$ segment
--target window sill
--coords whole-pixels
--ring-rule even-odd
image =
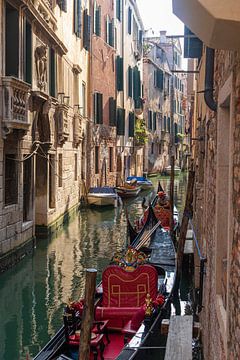
[[[33,226],[33,222],[31,219],[30,221],[26,221],[22,223],[22,231],[25,231]]]

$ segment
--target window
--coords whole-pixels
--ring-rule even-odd
[[[82,23],[81,0],[74,0],[74,33],[75,33],[77,37],[81,37],[81,29]]]
[[[17,204],[18,200],[18,163],[16,160],[16,155],[10,154],[6,154],[5,157],[5,167],[4,171],[5,175],[4,177],[5,185],[5,205]]]
[[[62,183],[63,171],[63,165],[62,154],[59,154],[58,157],[58,186],[61,187],[62,187]]]
[[[61,10],[65,12],[67,12],[67,0],[57,0],[57,3]]]
[[[162,151],[162,147],[161,143],[159,143],[158,150],[159,155],[161,155]]]
[[[90,46],[91,32],[91,18],[88,14],[88,10],[86,8],[83,13],[83,48],[84,48],[88,51],[90,50]]]
[[[154,154],[154,143],[152,141],[151,146],[151,154]]]
[[[170,134],[171,130],[171,119],[169,116],[167,119],[167,130]]]
[[[149,110],[148,113],[148,126],[149,130],[152,130],[153,128],[153,114],[152,110]]]
[[[50,64],[49,69],[49,92],[51,96],[56,97],[56,56],[55,52],[51,47],[50,52],[50,56],[49,60]]]
[[[135,66],[133,70],[133,97],[135,101],[138,101],[141,96],[141,86],[140,71],[139,71],[137,66]]]
[[[32,207],[31,209],[32,191],[32,158],[29,158],[23,162],[23,221],[27,221],[31,220],[31,213]]]
[[[94,123],[97,124],[103,124],[103,95],[100,93],[94,93]]]
[[[120,22],[121,20],[121,0],[116,0],[116,17]]]
[[[50,154],[49,157],[49,208],[55,208],[55,156],[52,154]]]
[[[121,108],[117,108],[117,135],[125,135],[125,109]]]
[[[202,51],[203,45],[202,41],[199,38],[195,37],[185,37],[184,40],[184,57],[187,58],[196,58],[200,59],[202,55]],[[194,35],[185,25],[184,34],[187,35]]]
[[[113,172],[114,171],[113,168],[113,147],[109,147],[109,172]]]
[[[74,157],[74,165],[75,163],[74,170],[74,181],[77,181],[78,177],[77,174],[78,176],[78,164],[77,159],[78,161],[77,155],[75,152]]]
[[[132,30],[132,10],[129,6],[128,11],[128,34],[131,34]]]
[[[95,0],[94,7],[94,32],[97,36],[101,36],[101,6],[97,5],[97,4]]]
[[[129,112],[129,132],[128,136],[130,137],[134,137],[135,135],[135,117],[134,112]]]
[[[117,80],[116,78],[117,84],[117,90],[119,91],[123,91],[123,80],[124,82],[123,77],[123,58],[119,56],[117,56],[116,61],[116,72]]]
[[[6,68],[5,72],[6,76],[13,76],[17,78],[19,77],[19,12],[13,7],[8,3],[6,3],[6,10],[5,17],[6,15],[5,26],[5,60]]]
[[[164,88],[164,74],[162,70],[158,69],[154,71],[154,86],[160,89],[161,90],[165,89]]]
[[[156,131],[157,127],[157,114],[155,111],[153,114],[153,131]]]
[[[109,100],[109,125],[112,126],[116,126],[116,100],[112,97],[110,97]]]
[[[82,83],[82,116],[85,117],[86,117],[86,84],[84,83]]]
[[[131,97],[133,96],[133,70],[130,65],[128,68],[128,96]]]
[[[30,23],[25,19],[25,24],[24,22],[25,28],[24,30],[25,34],[25,52],[24,71],[24,81],[30,84],[32,84],[32,28]]]
[[[95,174],[99,174],[99,146],[95,146]]]
[[[106,41],[110,46],[114,47],[114,20],[110,21],[109,16],[107,16],[106,25]]]

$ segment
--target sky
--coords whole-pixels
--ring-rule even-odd
[[[149,30],[149,35],[151,35],[151,32],[154,31],[154,35],[158,36],[160,30],[167,30],[167,35],[182,35],[184,29],[183,24],[172,12],[172,0],[137,0],[138,7],[144,24],[145,30]]]

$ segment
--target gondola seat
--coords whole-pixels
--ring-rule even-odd
[[[158,277],[156,269],[150,265],[141,265],[132,271],[128,271],[116,265],[111,265],[104,270],[102,278],[103,298],[101,306],[97,306],[95,310],[95,320],[109,320],[109,328],[119,329],[121,330],[141,308],[145,303],[146,295],[149,294],[153,301],[157,295],[157,283]]]
[[[100,356],[101,360],[104,360],[103,353],[105,348],[104,339],[104,334],[96,334],[92,333],[92,337],[90,343],[90,349],[93,354],[94,360],[97,360],[98,358],[98,354],[100,354]],[[74,334],[69,336],[69,339],[68,344],[72,346],[79,346],[80,337],[80,333],[78,332],[77,332]]]

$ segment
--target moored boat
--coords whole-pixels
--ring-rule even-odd
[[[153,184],[152,181],[151,181],[145,177],[132,176],[128,176],[130,177],[127,177],[126,181],[129,185],[131,182],[131,181],[136,180],[137,186],[141,186],[141,190],[147,190],[153,188]]]
[[[138,195],[141,190],[141,187],[139,186],[128,184],[125,183],[124,185],[120,186],[119,186],[115,188],[117,193],[120,197],[125,198],[134,197]]]
[[[103,207],[106,206],[112,206],[116,207],[119,203],[119,197],[115,190],[115,188],[111,187],[103,186],[105,187],[94,187],[90,188],[87,197],[88,204],[91,205]]]
[[[176,176],[180,175],[181,171],[181,168],[179,166],[175,165],[174,168],[174,175]],[[171,174],[171,167],[170,165],[166,167],[165,167],[164,171],[165,175],[170,176]]]
[[[123,360],[132,359],[139,351],[144,359],[143,347],[149,347],[155,336],[155,332],[159,330],[159,324],[168,311],[171,303],[175,276],[175,249],[170,235],[159,223],[150,207],[145,225],[134,241],[133,246],[127,249],[127,251],[120,254],[116,253],[112,260],[110,265],[106,267],[102,275],[102,282],[97,286],[95,298],[95,321],[93,325],[90,345],[91,349],[91,359],[114,359]],[[33,360],[78,359],[79,342],[81,337],[79,332],[84,301],[80,301],[69,304],[66,308],[64,319],[65,324],[53,338]]]

